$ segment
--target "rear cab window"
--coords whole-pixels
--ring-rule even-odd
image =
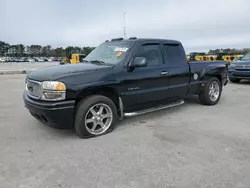
[[[184,64],[187,64],[186,59],[186,55],[184,53],[183,48],[181,44],[163,44],[164,51],[166,62],[169,66],[180,66]]]

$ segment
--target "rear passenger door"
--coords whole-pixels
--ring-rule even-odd
[[[189,66],[186,60],[186,55],[182,46],[183,45],[176,43],[178,44],[163,44],[164,56],[164,58],[166,69],[168,73],[167,75],[168,79],[168,85],[169,87],[167,97],[172,98],[178,97],[177,98],[185,96],[188,93],[190,76],[189,67]]]

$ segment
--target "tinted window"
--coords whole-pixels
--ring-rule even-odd
[[[183,50],[181,46],[182,45],[176,44],[166,44],[168,45],[164,45],[165,50],[168,62],[168,64],[174,65],[178,65],[186,63],[185,62],[185,54],[183,54]]]
[[[156,66],[162,64],[162,57],[161,50],[159,45],[155,45],[151,44],[153,45],[149,44],[151,45],[145,45],[141,46],[139,50],[137,51],[136,56],[139,57],[145,57],[147,60],[147,66]]]

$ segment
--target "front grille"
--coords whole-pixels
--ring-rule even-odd
[[[250,68],[246,69],[235,69],[238,71],[250,71]]]
[[[26,89],[28,93],[29,96],[33,98],[39,99],[41,95],[41,82],[34,81],[32,80],[28,80],[27,78],[26,83]]]
[[[246,70],[246,71],[250,70],[250,65],[237,65],[233,67],[237,70]]]
[[[250,71],[237,71],[233,73],[233,76],[246,77],[250,77]]]

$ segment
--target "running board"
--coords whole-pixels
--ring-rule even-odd
[[[124,117],[131,117],[140,115],[152,112],[161,110],[169,108],[178,106],[184,104],[184,100],[178,100],[178,101],[162,106],[157,107],[153,108],[145,109],[147,110],[138,111],[134,112],[124,113]]]

